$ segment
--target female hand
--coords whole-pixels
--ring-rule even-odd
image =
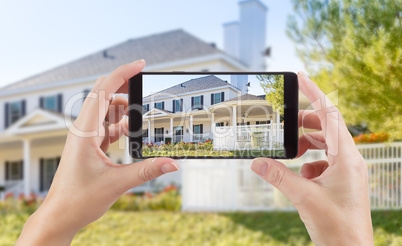
[[[367,165],[357,149],[339,111],[318,87],[301,71],[298,75],[299,88],[312,104],[314,111],[300,111],[299,116],[299,127],[322,130],[317,132],[307,133],[299,138],[299,156],[303,155],[308,149],[325,149],[329,161],[321,160],[305,164],[301,167],[300,176],[295,174],[282,163],[272,159],[264,158],[255,159],[252,164],[252,170],[281,191],[291,201],[298,211],[301,218],[304,223],[313,242],[317,245],[373,245],[373,240],[368,187],[368,172]]]
[[[128,102],[126,98],[118,97],[111,101],[112,97],[115,93],[128,93],[128,79],[140,72],[145,66],[145,60],[141,60],[121,66],[106,77],[99,78],[84,103],[80,113],[70,129],[58,168],[47,196],[40,208],[28,219],[16,245],[69,245],[77,232],[83,227],[101,217],[123,193],[132,188],[166,173],[178,170],[178,165],[173,159],[163,158],[147,159],[143,161],[125,165],[120,165],[111,161],[105,154],[110,144],[118,140],[124,133],[124,129],[128,129],[128,122],[123,109],[128,107]],[[105,118],[110,124],[105,124]]]

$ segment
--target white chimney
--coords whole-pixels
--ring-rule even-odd
[[[266,46],[265,39],[266,41],[266,15],[268,8],[259,0],[244,0],[239,2],[240,12],[240,21],[224,24],[224,49],[226,53],[238,59],[252,70],[255,71],[265,71],[265,62],[264,53]]]
[[[241,91],[241,95],[247,94],[248,75],[231,75],[231,84],[235,87],[239,89]]]
[[[224,30],[224,51],[228,54],[237,59],[239,59],[239,26],[240,28],[239,22],[236,21],[232,22],[223,24]]]

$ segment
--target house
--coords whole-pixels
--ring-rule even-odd
[[[263,55],[265,48],[265,28],[267,8],[258,0],[247,0],[239,2],[240,18],[239,22],[232,22],[224,25],[224,50],[220,50],[214,45],[206,42],[183,30],[175,30],[139,38],[132,39],[30,77],[10,84],[0,89],[0,186],[7,192],[22,193],[28,194],[32,192],[44,195],[49,188],[58,165],[68,131],[68,127],[79,113],[83,101],[98,77],[109,73],[119,66],[144,57],[147,62],[146,71],[260,71],[265,70],[265,59]],[[111,145],[107,154],[114,161],[118,163],[129,163],[133,161],[128,154],[126,140],[122,139]],[[221,97],[221,101],[240,95],[236,88],[228,84],[224,91],[228,94]],[[180,173],[163,176],[155,182],[168,182],[180,180]],[[155,112],[168,113],[162,109],[153,108],[149,113]],[[176,136],[180,136],[180,129],[176,128]],[[166,104],[166,111],[172,105]],[[197,132],[201,133],[201,129],[197,127]]]
[[[154,143],[152,144],[187,142],[203,142],[209,139],[213,141],[213,150],[228,150],[251,149],[251,134],[257,129],[264,135],[262,146],[269,149],[283,147],[283,125],[280,121],[280,116],[265,99],[265,94],[259,96],[248,94],[247,89],[249,78],[256,75],[230,75],[230,82],[218,77],[220,75],[205,75],[201,74],[188,81],[181,81],[176,85],[147,96],[143,98],[143,143]],[[143,75],[144,87],[150,84],[146,81],[148,75]],[[159,81],[163,81],[163,76],[157,75]]]

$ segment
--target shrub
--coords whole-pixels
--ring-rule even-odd
[[[353,138],[356,144],[357,143],[380,143],[385,142],[388,140],[389,140],[390,135],[386,133],[382,132],[378,132],[380,133],[362,134],[361,134]]]
[[[147,192],[141,195],[137,195],[130,193],[125,194],[118,199],[112,207],[112,209],[118,210],[131,211],[161,210],[170,211],[179,211],[181,206],[181,198],[177,187],[172,185],[171,185],[164,188],[161,192],[154,194]]]

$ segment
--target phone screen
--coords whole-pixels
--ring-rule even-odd
[[[229,74],[225,73],[207,74],[203,73],[197,74],[168,74],[142,73],[142,101],[141,154],[143,158],[164,156],[173,157],[196,157],[251,158],[262,156],[277,157],[285,157],[285,74],[256,74]]]

